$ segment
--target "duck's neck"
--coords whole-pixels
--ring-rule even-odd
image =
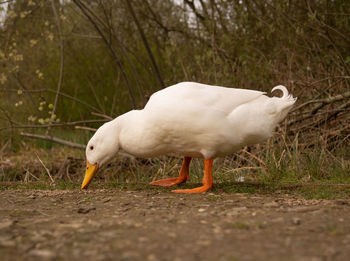
[[[143,110],[133,110],[122,115],[115,119],[116,123],[118,126],[119,144],[120,148],[126,152],[135,156],[147,157],[148,153],[148,148],[145,147],[148,145],[147,139],[148,141],[147,132],[148,134],[147,127],[147,122],[146,115],[144,115]]]

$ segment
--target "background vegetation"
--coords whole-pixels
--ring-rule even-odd
[[[45,171],[38,159],[42,156],[52,175],[72,180],[73,157],[83,159],[83,153],[52,147],[54,142],[82,148],[97,127],[103,122],[132,109],[141,109],[153,92],[181,81],[193,81],[230,87],[254,89],[269,92],[274,85],[283,84],[299,100],[285,122],[281,124],[277,135],[265,144],[250,147],[233,156],[216,161],[217,177],[220,181],[245,180],[276,182],[318,182],[346,183],[350,181],[349,141],[350,117],[350,2],[345,0],[261,1],[227,0],[93,0],[89,1],[81,0],[15,0],[0,1],[2,10],[0,30],[0,134],[2,165],[0,180],[37,180],[43,174],[32,169],[35,161],[47,178]],[[132,165],[119,160],[112,164],[113,168],[105,177],[107,181],[148,181],[155,176],[175,175],[180,163],[178,158],[162,158],[151,161],[136,161]],[[194,168],[195,181],[201,179],[201,168]],[[22,157],[15,159],[19,153],[27,155],[28,165]],[[32,141],[25,137],[37,137],[39,141]],[[196,160],[192,166],[200,166],[200,162]],[[14,166],[16,171],[9,173]]]

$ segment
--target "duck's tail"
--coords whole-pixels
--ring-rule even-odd
[[[275,90],[279,90],[283,92],[283,97],[282,95],[281,99],[287,99],[287,100],[295,102],[297,99],[296,97],[295,99],[291,93],[290,95],[286,87],[282,85],[277,85],[279,86],[275,86],[271,91],[271,93],[275,91]]]

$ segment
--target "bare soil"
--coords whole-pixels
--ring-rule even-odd
[[[111,190],[90,190],[86,191],[72,190],[10,190],[0,191],[0,252],[1,260],[176,260],[301,260],[309,261],[328,260],[350,260],[350,199],[332,200],[306,200],[298,196],[285,194],[245,194],[209,193],[198,195],[181,195],[165,192],[150,192]]]

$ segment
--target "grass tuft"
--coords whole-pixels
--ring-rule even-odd
[[[348,198],[350,194],[350,157],[347,150],[338,149],[331,152],[322,146],[309,148],[295,140],[288,144],[280,137],[270,139],[263,147],[259,145],[246,148],[230,157],[217,158],[214,163],[214,184],[213,193],[258,193],[262,194],[279,193],[293,193],[309,199],[317,199]],[[23,142],[20,153],[10,153],[2,156],[0,172],[0,189],[80,189],[85,167],[84,152],[55,146],[49,149],[39,149]],[[148,185],[151,181],[164,178],[177,176],[182,164],[182,158],[174,157],[162,157],[151,159],[134,159],[118,156],[113,162],[101,168],[88,189],[96,189],[100,188],[124,190],[140,190],[164,192],[170,192],[169,188],[156,187]],[[203,161],[199,159],[193,159],[190,168],[190,180],[185,184],[180,184],[180,188],[192,188],[201,185],[203,170]],[[37,159],[36,152],[50,172],[56,184],[53,185],[41,163]],[[216,200],[218,195],[214,195],[210,200]]]

